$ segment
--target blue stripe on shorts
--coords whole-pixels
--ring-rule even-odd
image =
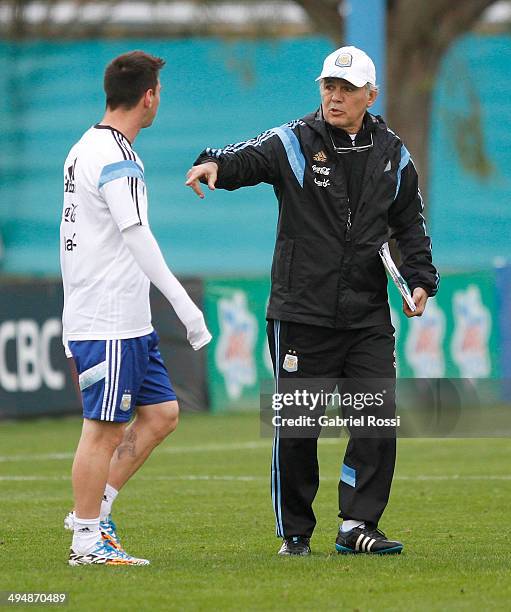
[[[130,420],[136,406],[156,404],[177,399],[158,347],[159,338],[155,330],[152,333],[138,338],[105,340],[70,341],[69,346],[77,367],[83,406],[83,417],[89,419],[114,422],[126,422]]]

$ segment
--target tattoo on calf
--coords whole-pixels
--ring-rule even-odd
[[[136,444],[137,436],[136,432],[132,430],[128,430],[125,435],[122,443],[118,446],[117,451],[118,458],[121,459],[124,454],[128,454],[131,458],[136,456]]]

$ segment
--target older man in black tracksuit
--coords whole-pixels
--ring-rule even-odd
[[[272,271],[272,284],[267,316],[269,341],[277,383],[290,379],[345,379],[359,382],[369,379],[395,380],[394,333],[389,312],[386,274],[378,252],[383,242],[395,237],[402,259],[401,273],[409,285],[416,308],[413,313],[404,301],[403,310],[408,317],[422,315],[428,298],[437,292],[438,275],[432,263],[430,238],[426,235],[416,169],[404,144],[386,125],[382,118],[366,111],[378,96],[374,64],[364,52],[354,47],[344,47],[326,57],[320,78],[321,105],[318,111],[262,134],[253,139],[219,149],[204,149],[188,174],[187,184],[202,198],[201,181],[211,188],[235,189],[264,182],[273,185],[279,204],[279,217]],[[395,432],[385,435],[351,435],[345,455],[339,485],[339,516],[343,518],[335,546],[340,553],[400,553],[404,545],[389,539],[376,527],[388,501],[395,463]],[[309,541],[316,523],[312,505],[318,486],[317,437],[283,437],[277,427],[272,460],[272,494],[278,535],[284,539],[279,555],[310,555]],[[392,392],[382,409],[387,416],[396,410]],[[347,408],[344,417],[354,413]]]

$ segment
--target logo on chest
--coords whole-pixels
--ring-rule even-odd
[[[323,150],[321,150],[313,156],[314,161],[320,162],[324,162],[327,161],[327,157]]]
[[[325,178],[326,179],[322,179],[322,180],[315,177],[314,178],[314,183],[319,187],[325,188],[329,186],[330,184],[330,180]]]
[[[319,175],[323,177],[330,177],[331,167],[324,166],[312,165],[312,170],[315,175]],[[330,180],[326,178],[319,178],[314,175],[314,183],[319,187],[324,188],[330,186]]]
[[[330,173],[331,168],[329,167],[312,165],[312,169],[314,173],[324,175],[329,177]]]

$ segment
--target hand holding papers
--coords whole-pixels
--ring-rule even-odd
[[[406,282],[400,273],[391,256],[388,243],[386,242],[379,248],[379,254],[387,271],[391,278],[412,312],[416,312],[416,306],[414,302],[409,288]]]

